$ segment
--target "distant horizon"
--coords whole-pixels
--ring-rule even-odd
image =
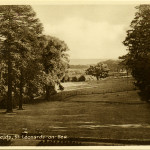
[[[98,58],[94,59],[88,58],[90,59],[86,58],[82,58],[84,59],[78,58],[76,59],[70,59],[70,60],[69,64],[72,65],[92,65],[102,61],[111,60],[120,60],[118,59],[108,59],[110,58],[106,59],[105,58],[103,59],[100,58],[99,60]]]
[[[87,60],[91,59],[93,60],[96,59],[94,60],[98,59],[101,60],[99,59],[104,60],[116,60],[120,58],[70,58],[70,60],[77,59],[82,59],[83,61],[83,59]]]

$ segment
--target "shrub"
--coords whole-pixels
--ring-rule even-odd
[[[78,80],[79,81],[86,81],[86,77],[83,75],[81,75]]]
[[[72,82],[77,82],[78,80],[79,79],[75,76],[73,77],[72,78]]]

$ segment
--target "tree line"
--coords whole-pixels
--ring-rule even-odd
[[[55,37],[48,35],[43,35],[43,26],[39,19],[36,16],[36,14],[30,5],[1,5],[0,8],[0,70],[1,68],[0,77],[0,92],[2,97],[6,99],[6,112],[13,112],[13,100],[19,100],[19,109],[22,109],[23,99],[26,97],[32,99],[37,96],[41,95],[45,95],[45,99],[48,100],[50,96],[54,91],[54,87],[56,83],[60,86],[60,80],[63,78],[65,71],[68,67],[69,60],[67,53],[66,53],[69,49],[65,42]]]
[[[137,11],[136,10],[135,16],[130,25],[129,31],[128,29],[127,31],[127,35],[123,43],[127,48],[128,53],[125,55],[120,57],[120,60],[121,58],[123,64],[130,70],[131,70],[132,75],[135,79],[135,84],[139,89],[140,90],[139,94],[143,100],[149,101],[150,99],[150,5],[144,4],[136,7]]]

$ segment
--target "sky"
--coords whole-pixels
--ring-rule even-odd
[[[33,8],[44,27],[44,34],[54,36],[65,42],[68,46],[70,50],[69,51],[70,59],[116,59],[121,56],[127,53],[126,48],[122,43],[125,39],[126,35],[126,31],[131,28],[129,28],[130,24],[134,17],[136,11],[135,6],[137,5],[129,4],[130,5],[124,4],[95,4],[97,5],[91,4],[90,5],[84,4],[78,4],[74,5],[32,5]]]

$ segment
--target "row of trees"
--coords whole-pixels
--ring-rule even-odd
[[[150,100],[150,5],[141,5],[137,7],[136,6],[137,11],[135,14],[135,18],[133,19],[131,23],[130,28],[127,32],[127,35],[123,43],[127,48],[128,52],[129,53],[121,57],[119,58],[122,59],[122,63],[126,65],[127,68],[131,70],[132,75],[135,79],[136,80],[135,85],[139,88],[141,92],[139,93],[142,99],[143,98],[145,100]]]
[[[22,109],[23,98],[26,97],[32,99],[36,96],[45,95],[45,99],[49,99],[52,90],[53,92],[55,83],[60,84],[60,80],[63,78],[65,70],[67,69],[69,60],[66,51],[68,51],[67,45],[62,41],[54,37],[48,36],[43,34],[43,27],[36,15],[31,6],[25,5],[6,5],[0,6],[0,61],[1,73],[0,88],[1,94],[7,101],[7,112],[13,112],[13,105],[12,100],[15,99],[15,100],[19,98],[19,109]]]

